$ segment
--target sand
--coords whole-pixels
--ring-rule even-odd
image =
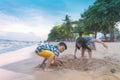
[[[73,42],[67,42],[68,48],[65,52],[61,53],[60,57],[59,58],[62,62],[63,60],[63,65],[59,66],[51,65],[51,69],[52,68],[55,70],[51,72],[45,72],[44,73],[43,68],[37,67],[36,66],[41,63],[42,59],[42,58],[34,54],[33,51],[34,50],[36,46],[33,46],[26,49],[19,50],[18,52],[19,54],[22,50],[22,55],[23,53],[25,57],[26,56],[29,54],[32,54],[33,56],[22,60],[16,61],[18,62],[14,61],[8,64],[5,64],[0,67],[0,73],[4,73],[2,77],[0,77],[0,80],[37,80],[120,80],[120,51],[119,53],[120,46],[119,48],[120,44],[119,42],[110,43],[106,43],[109,47],[110,48],[106,49],[101,45],[97,43],[96,44],[97,50],[95,51],[93,51],[93,59],[92,63],[88,63],[87,61],[88,59],[88,55],[86,51],[85,55],[86,57],[84,62],[81,62],[80,59],[80,51],[77,52],[77,59],[74,59],[73,56],[75,43]],[[28,49],[30,49],[31,50],[27,52]],[[10,54],[15,54],[14,52]],[[5,58],[7,58],[7,56],[3,57]],[[5,77],[9,77],[10,78],[5,78]],[[53,43],[56,44],[58,43]],[[3,58],[1,59],[4,60]],[[20,76],[23,75],[22,77]],[[26,53],[27,55],[25,55]],[[1,58],[1,54],[0,56]],[[12,75],[9,75],[10,74]]]

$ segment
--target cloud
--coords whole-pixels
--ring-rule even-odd
[[[19,33],[23,34],[23,33],[25,34],[21,36],[23,36],[32,32],[36,37],[40,37],[42,40],[46,40],[48,35],[50,32],[50,31],[55,24],[60,21],[58,17],[50,15],[48,15],[44,13],[34,9],[28,10],[30,9],[25,9],[27,10],[23,11],[23,17],[18,17],[14,15],[15,16],[11,15],[10,15],[0,12],[0,30],[2,33],[0,35],[2,35],[2,37],[5,33],[14,32],[14,34],[18,33],[21,34]]]
[[[25,34],[23,35],[18,35],[21,36],[25,36],[31,33],[31,31],[34,35],[34,37],[39,37],[41,39],[46,40],[48,35],[50,31],[54,25],[60,24],[64,21],[61,20],[64,20],[66,14],[67,14],[72,17],[70,18],[75,20],[79,19],[80,15],[83,11],[83,9],[86,9],[89,5],[88,3],[92,4],[94,0],[88,0],[87,3],[82,0],[63,0],[17,0],[13,1],[7,0],[4,0],[0,1],[0,32],[1,30],[0,36],[5,37],[3,36],[9,35],[6,33],[11,33],[11,32],[15,34]],[[13,36],[14,35],[10,36],[13,37]],[[15,38],[17,38],[16,35]]]
[[[32,32],[30,33],[26,33],[12,32],[8,32],[6,33],[4,34],[6,35],[0,35],[0,39],[5,39],[12,40],[25,41],[43,41],[40,37],[36,37]],[[3,33],[4,33],[4,32],[3,31]]]

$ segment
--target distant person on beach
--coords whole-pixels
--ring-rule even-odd
[[[88,50],[89,58],[88,62],[92,62],[92,49],[95,50],[96,50],[96,48],[94,42],[97,42],[101,44],[106,48],[108,48],[108,47],[105,43],[98,39],[94,39],[89,37],[87,38],[80,37],[76,39],[75,49],[74,54],[74,58],[76,59],[77,58],[76,55],[77,50],[81,48],[81,60],[84,61],[84,56],[86,48]]]
[[[59,62],[58,57],[60,53],[67,49],[67,45],[63,42],[61,42],[57,45],[47,44],[41,44],[36,48],[35,53],[44,58],[43,62],[42,62],[41,66],[45,64],[46,60],[47,61],[46,65],[44,69],[44,71],[52,71],[52,68],[51,70],[50,66],[53,60],[55,64],[59,64]]]

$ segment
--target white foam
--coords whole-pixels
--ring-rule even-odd
[[[29,58],[30,58],[34,55],[34,51],[37,46],[38,45],[34,45],[29,47],[24,48],[14,51],[9,52],[2,54],[0,54],[0,66],[6,65],[12,63],[23,60]]]

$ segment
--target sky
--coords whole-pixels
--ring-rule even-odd
[[[72,20],[77,20],[79,19],[81,14],[86,10],[87,10],[89,6],[93,4],[96,1],[94,0],[0,0],[0,39],[6,39],[19,40],[23,40],[28,41],[26,40],[33,41],[42,41],[47,39],[49,33],[53,26],[57,25],[62,23],[65,16],[66,14],[70,15]]]

